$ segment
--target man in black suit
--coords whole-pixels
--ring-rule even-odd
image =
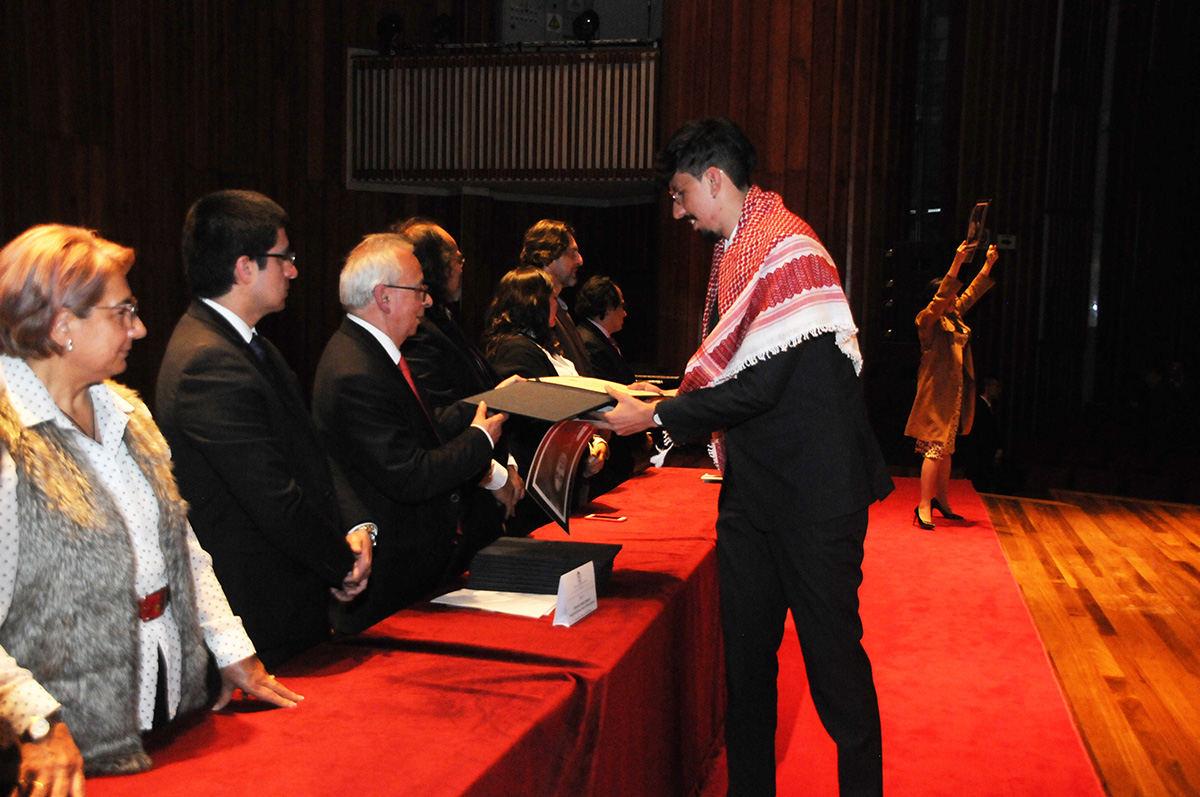
[[[621,289],[609,277],[597,275],[588,279],[577,293],[575,310],[576,326],[589,359],[594,375],[599,378],[627,385],[636,382],[636,375],[624,359],[612,335],[622,329],[627,314]]]
[[[284,308],[290,281],[296,277],[295,256],[288,243],[286,212],[269,198],[251,191],[221,191],[201,198],[190,209],[184,224],[182,247],[187,278],[195,298],[173,332],[157,379],[156,418],[171,447],[180,491],[190,505],[189,518],[199,540],[212,557],[214,569],[235,613],[241,616],[263,662],[270,667],[330,637],[329,590],[340,600],[350,600],[365,587],[370,569],[374,528],[361,511],[345,517],[338,507],[332,472],[294,375],[276,348],[253,329],[261,318]]]
[[[571,225],[558,220],[544,219],[535,224],[526,231],[519,259],[520,264],[544,269],[553,279],[558,310],[553,331],[562,349],[562,354],[574,364],[579,375],[590,377],[594,374],[580,335],[568,311],[567,304],[561,297],[562,290],[575,285],[583,262]]]
[[[1002,437],[994,405],[1001,393],[1000,380],[994,377],[980,378],[976,399],[974,420],[970,434],[961,438],[961,447],[966,455],[966,474],[977,492],[992,493],[998,489],[997,480],[998,467],[1002,460]]]
[[[455,404],[438,414],[415,381],[401,352],[403,342],[414,333],[430,299],[411,245],[397,234],[369,234],[349,255],[339,280],[339,297],[348,314],[323,351],[316,373],[313,411],[318,428],[348,478],[346,500],[364,503],[380,526],[371,584],[361,598],[348,606],[339,626],[349,631],[366,627],[427,594],[445,579],[463,573],[476,551],[499,536],[501,511],[486,489],[508,474],[493,474],[493,446],[500,436],[505,414],[488,417],[486,405]]]
[[[880,719],[870,662],[863,647],[857,596],[869,506],[893,488],[867,417],[857,370],[861,364],[853,321],[833,262],[809,226],[785,208],[780,197],[749,184],[756,159],[752,146],[738,126],[722,118],[691,122],[675,134],[661,155],[662,175],[668,179],[675,215],[717,242],[704,321],[706,337],[688,365],[678,395],[650,405],[623,396],[600,424],[624,433],[660,425],[678,440],[725,430],[717,449],[723,475],[716,532],[728,690],[726,739],[730,795],[774,795],[777,657],[788,609],[794,615],[815,708],[837,746],[841,794],[882,794],[882,765]]]
[[[420,320],[416,332],[404,341],[402,352],[419,387],[434,409],[439,412],[461,400],[496,387],[499,380],[482,352],[472,343],[455,318],[450,306],[461,301],[465,259],[456,241],[444,228],[424,217],[414,217],[394,224],[391,230],[409,242],[420,265],[431,303]],[[507,463],[503,468],[496,466],[496,474],[508,473],[504,483],[492,492],[496,499],[505,506],[507,516],[511,516],[517,503],[524,497],[524,484],[515,461],[508,455],[506,442],[503,438],[496,452],[498,461]]]

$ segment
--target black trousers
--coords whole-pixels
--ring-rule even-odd
[[[839,786],[842,795],[882,795],[882,760],[880,718],[870,661],[861,643],[862,633],[857,590],[862,581],[863,544],[869,516],[865,508],[850,515],[816,523],[796,523],[786,532],[757,529],[739,504],[734,485],[725,482],[716,529],[728,694],[726,734],[730,795],[775,795],[775,740],[777,721],[777,652],[782,641],[787,609],[793,613],[814,706],[823,724],[837,745]]]

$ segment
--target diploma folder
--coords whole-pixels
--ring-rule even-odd
[[[554,423],[576,417],[614,404],[615,400],[603,389],[606,384],[640,398],[657,397],[652,393],[641,391],[630,391],[626,386],[601,380],[578,377],[549,377],[538,380],[522,381],[468,397],[465,401],[474,404],[485,402],[490,410],[534,418]]]
[[[611,575],[615,558],[622,546],[618,544],[591,543],[525,538],[501,538],[476,553],[471,562],[468,583],[469,589],[548,594],[557,594],[560,576],[577,568],[589,561],[593,562],[597,590],[604,586]]]

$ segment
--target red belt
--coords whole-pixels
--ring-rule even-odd
[[[139,600],[139,617],[144,622],[149,622],[162,616],[169,603],[170,597],[169,584],[160,589],[144,597]]]

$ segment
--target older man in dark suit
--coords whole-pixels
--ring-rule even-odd
[[[493,473],[493,448],[502,430],[504,414],[488,416],[486,405],[456,404],[438,413],[416,383],[400,348],[414,332],[430,300],[410,244],[396,234],[369,235],[349,254],[339,281],[339,297],[348,314],[323,351],[316,374],[313,411],[320,432],[346,474],[349,492],[343,497],[366,505],[380,525],[372,583],[361,598],[348,607],[339,627],[358,631],[428,593],[446,578],[462,573],[476,551],[499,536],[501,512],[487,491],[505,474]]]
[[[334,475],[293,374],[276,348],[254,330],[259,319],[284,308],[290,281],[296,277],[295,255],[288,244],[286,212],[269,198],[251,191],[222,191],[200,198],[188,212],[183,231],[183,259],[194,299],[172,334],[158,377],[155,416],[172,450],[180,491],[190,505],[189,518],[199,540],[212,557],[214,569],[235,613],[239,614],[265,665],[272,666],[329,637],[329,593],[348,601],[365,587],[370,568],[374,530],[361,508],[343,515],[335,494]]]

